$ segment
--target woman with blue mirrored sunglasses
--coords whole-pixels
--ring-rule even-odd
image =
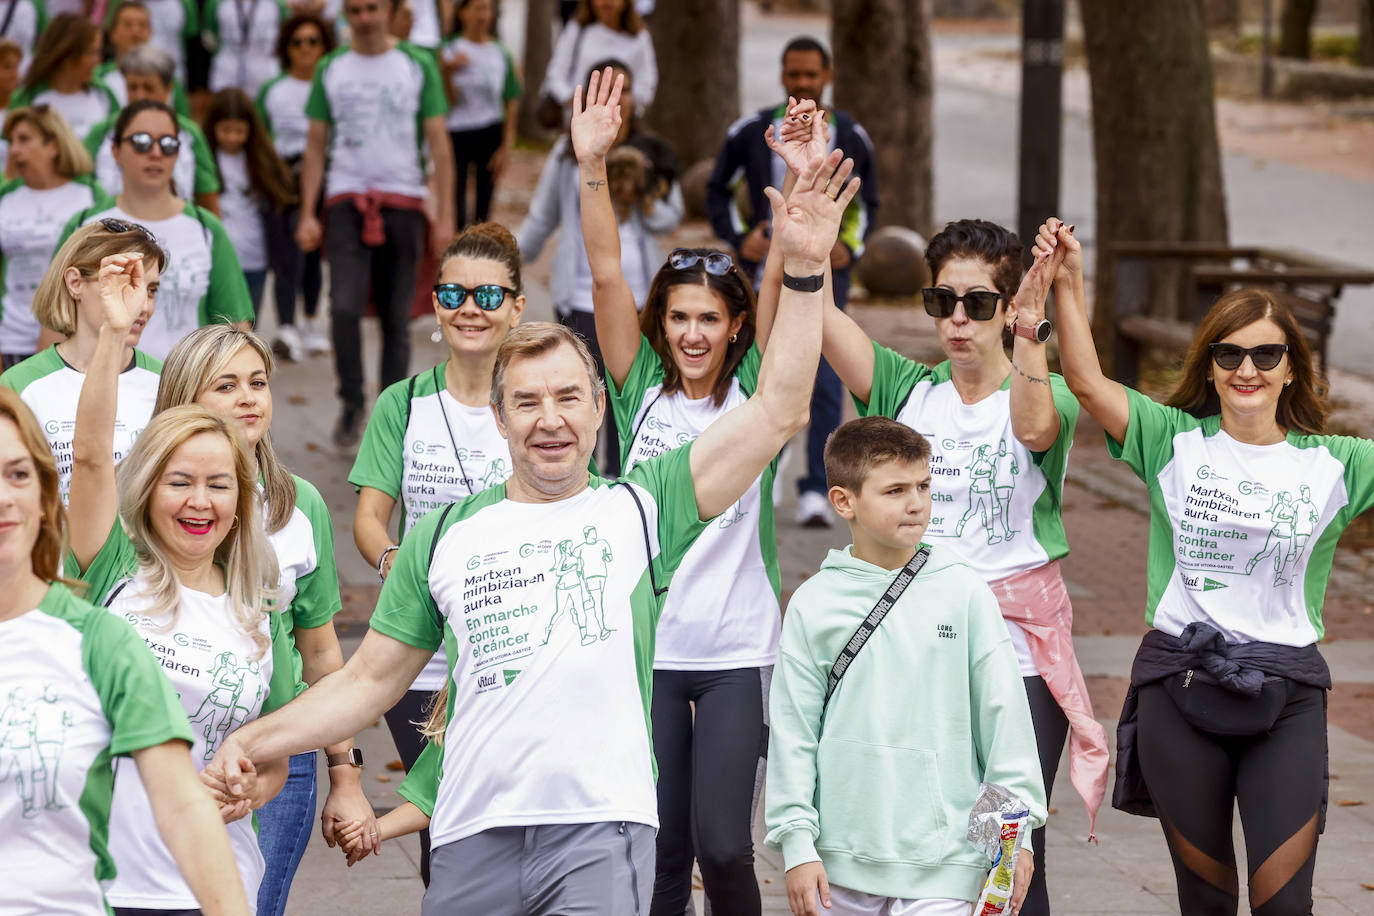
[[[518,296],[518,290],[495,283],[482,284],[469,288],[455,282],[436,284],[433,289],[436,300],[442,308],[450,310],[460,309],[470,294],[477,307],[484,311],[495,311],[501,307],[507,296]]]

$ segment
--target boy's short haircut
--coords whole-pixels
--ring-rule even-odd
[[[828,486],[845,488],[855,493],[859,492],[865,479],[878,464],[891,460],[909,463],[929,459],[932,452],[929,442],[911,427],[887,417],[871,416],[853,420],[843,424],[828,437],[824,451],[824,462]]]

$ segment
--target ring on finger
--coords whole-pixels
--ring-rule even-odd
[[[832,185],[828,185],[824,192],[826,197],[832,200],[836,200],[840,189],[838,184],[833,185],[833,193],[831,193],[832,189]]]

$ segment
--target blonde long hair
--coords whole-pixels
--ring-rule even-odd
[[[418,726],[422,735],[437,746],[443,746],[448,717],[449,688],[447,684],[431,696],[428,708],[428,714],[425,721],[412,723]]]
[[[223,371],[228,362],[244,347],[251,348],[262,359],[269,381],[275,369],[274,360],[268,345],[254,332],[233,328],[225,323],[200,327],[186,335],[172,348],[163,364],[154,410],[155,414],[176,406],[196,403],[197,399]],[[280,531],[293,515],[296,499],[295,479],[277,458],[268,429],[253,449],[258,471],[262,478],[267,515],[264,521],[268,534]]]
[[[194,435],[217,432],[231,444],[237,488],[236,522],[215,550],[214,561],[225,569],[225,584],[235,620],[258,648],[257,659],[266,654],[272,641],[259,627],[274,600],[279,576],[278,562],[259,520],[255,475],[248,455],[234,426],[200,405],[182,405],[157,412],[116,469],[120,519],[135,548],[139,568],[149,579],[154,604],[145,612],[150,618],[170,613],[174,625],[179,603],[179,582],[164,547],[158,539],[150,519],[150,503],[171,454]]]
[[[10,110],[5,117],[2,135],[7,142],[11,141],[13,132],[21,123],[28,123],[47,142],[55,144],[57,154],[54,163],[55,174],[69,180],[92,172],[94,167],[90,153],[77,137],[63,115],[56,108],[44,105],[22,107]],[[12,163],[6,167],[6,177],[13,177],[17,173]]]

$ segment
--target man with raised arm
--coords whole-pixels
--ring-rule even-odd
[[[651,896],[657,807],[648,719],[655,630],[663,595],[683,554],[710,520],[734,503],[803,424],[820,349],[821,279],[845,207],[858,189],[838,152],[812,160],[787,201],[770,188],[774,232],[787,276],[779,307],[787,317],[774,330],[755,393],[691,443],[642,463],[618,482],[589,475],[587,467],[606,405],[602,383],[581,340],[557,324],[526,324],[514,330],[498,352],[490,402],[509,445],[515,474],[504,484],[429,514],[416,525],[399,551],[363,644],[343,670],[322,680],[281,712],[234,732],[216,757],[230,786],[237,785],[239,759],[275,759],[352,733],[391,707],[439,645],[445,646],[450,671],[446,735],[432,824],[431,881],[422,912],[498,916],[539,912],[593,912],[610,916],[642,912]],[[598,627],[549,626],[568,576],[559,574],[558,544],[582,544],[593,525],[605,571],[598,588],[577,610],[602,612]],[[621,83],[607,72],[591,79],[586,112],[616,120]],[[603,172],[583,175],[597,193],[609,193]],[[584,110],[579,88],[573,110]],[[572,579],[588,573],[571,566]]]

